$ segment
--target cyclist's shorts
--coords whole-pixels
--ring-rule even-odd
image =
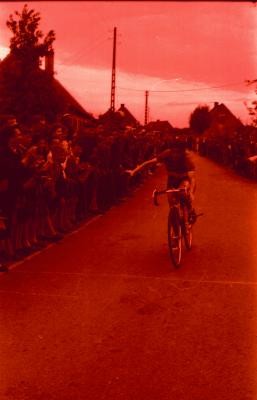
[[[167,185],[167,189],[175,188],[176,190],[179,187],[182,182],[186,180],[186,181],[190,182],[190,178],[186,175],[184,176],[178,177],[168,176]]]

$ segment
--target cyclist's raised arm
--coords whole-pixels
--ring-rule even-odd
[[[137,172],[146,166],[152,164],[162,163],[165,162],[166,158],[170,156],[171,152],[171,150],[170,149],[166,149],[155,157],[151,159],[144,162],[138,166],[133,170],[129,170],[125,171],[127,172],[132,176]]]
[[[139,171],[145,167],[145,166],[157,163],[157,157],[156,157],[154,158],[153,158],[144,162],[136,167],[135,169],[127,171],[128,172],[129,172],[131,176],[132,176]]]

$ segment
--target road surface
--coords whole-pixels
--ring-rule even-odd
[[[190,252],[184,251],[181,269],[175,270],[169,260],[166,233],[167,201],[161,197],[161,205],[155,208],[151,202],[152,188],[165,186],[165,175],[162,167],[152,176],[124,203],[112,209],[41,253],[22,263],[17,264],[9,273],[0,275],[1,326],[0,335],[0,400],[222,400],[257,400],[257,313],[256,309],[257,279],[256,217],[257,185],[240,177],[209,160],[194,155],[198,171],[196,209],[205,213],[194,226],[194,245]]]

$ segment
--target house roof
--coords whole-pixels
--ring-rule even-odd
[[[211,122],[210,127],[205,131],[205,135],[212,137],[233,137],[238,130],[243,127],[242,122],[229,110],[227,106],[222,103],[215,103],[214,107],[210,110]]]
[[[122,117],[126,124],[127,125],[137,125],[138,123],[137,119],[133,116],[131,112],[126,108],[124,104],[121,104],[120,108],[117,111]]]
[[[52,76],[51,76],[44,70],[38,67],[33,69],[33,75],[31,78],[31,87],[33,87],[33,95],[36,101],[39,99],[45,99],[46,106],[51,109],[51,105],[55,106],[58,105],[58,109],[60,113],[67,113],[67,112],[87,120],[94,120],[94,117],[83,108],[79,103],[59,81]],[[6,82],[6,71],[10,70],[14,80],[22,75],[21,66],[18,59],[12,54],[8,54],[0,63],[0,89],[4,89]],[[0,90],[0,113],[11,112],[15,111],[5,109],[6,105],[8,102],[8,90]],[[44,113],[43,100],[40,104],[41,108],[41,113]],[[28,90],[31,90],[29,81]],[[36,80],[39,83],[35,84]]]
[[[241,121],[237,118],[235,116],[223,103],[215,103],[214,107],[210,110],[211,122],[212,124],[219,123],[223,123],[227,125],[232,125],[236,127],[238,126],[238,127],[243,125]]]
[[[150,130],[159,131],[169,131],[173,130],[173,128],[169,121],[165,120],[164,121],[158,120],[156,121],[152,121],[147,124],[146,128]]]
[[[68,91],[57,79],[53,78],[53,80],[52,84],[54,89],[56,93],[56,96],[62,98],[65,102],[67,107],[67,111],[71,111],[70,112],[79,116],[83,118],[93,120],[94,118],[91,114],[86,111],[78,102]]]
[[[103,114],[99,116],[99,122],[106,126],[105,127],[113,129],[118,128],[124,128],[127,126],[135,126],[139,124],[137,120],[127,108],[126,108],[124,104],[121,104],[120,108],[116,111],[112,111],[111,109],[108,110]]]

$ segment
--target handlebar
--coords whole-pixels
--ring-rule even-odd
[[[160,191],[159,192],[156,188],[153,192],[152,197],[154,205],[157,206],[159,205],[158,200],[158,196],[161,195],[169,193],[182,193],[187,194],[189,190],[190,189],[184,188],[180,188],[178,189],[168,189]]]

